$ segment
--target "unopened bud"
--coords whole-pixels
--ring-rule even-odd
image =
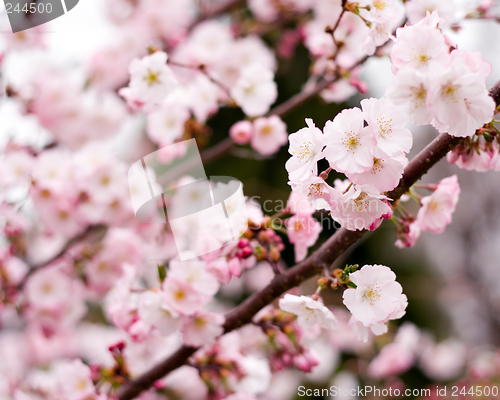
[[[241,250],[242,249],[248,246],[250,242],[249,239],[245,238],[241,238],[238,243],[238,246]]]
[[[241,250],[242,258],[247,258],[251,256],[254,252],[252,248],[248,246]]]
[[[323,278],[318,279],[317,283],[320,288],[323,289],[327,287],[330,281],[330,279],[325,277],[321,277]]]
[[[281,253],[279,249],[278,248],[273,246],[270,251],[270,257],[274,262],[278,262],[279,261],[281,257]]]
[[[265,231],[260,231],[258,235],[258,238],[260,241],[265,243],[269,241],[269,237],[267,231],[267,230]]]
[[[263,247],[260,247],[256,250],[258,250],[255,254],[256,257],[258,261],[263,261],[267,259],[268,254],[267,250]]]
[[[336,269],[332,272],[332,276],[336,279],[338,280],[340,277],[343,271],[342,269]]]
[[[149,54],[152,54],[156,52],[161,51],[158,47],[154,46],[153,47],[152,45],[148,47],[147,50]]]

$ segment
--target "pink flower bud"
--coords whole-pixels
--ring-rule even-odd
[[[230,135],[233,141],[238,144],[248,144],[252,136],[253,131],[253,127],[250,121],[243,120],[236,123],[230,128]]]
[[[238,241],[238,246],[241,250],[242,249],[248,246],[249,244],[249,240],[246,238],[241,238],[239,242]]]

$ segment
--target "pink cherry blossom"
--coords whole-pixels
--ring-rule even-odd
[[[406,113],[396,109],[391,101],[386,98],[377,99],[371,98],[360,101],[365,120],[372,129],[376,138],[377,148],[381,150],[389,156],[394,156],[402,152],[408,153],[411,149],[413,140],[411,132],[406,126],[408,116]]]
[[[321,130],[316,127],[311,119],[306,119],[307,128],[303,128],[289,136],[290,147],[289,152],[292,156],[285,165],[288,172],[290,181],[294,181],[306,179],[312,174],[317,175],[317,162],[324,157],[322,150],[324,146],[324,136]]]
[[[164,101],[159,108],[148,114],[147,127],[147,132],[150,139],[162,146],[166,146],[171,144],[176,140],[182,137],[186,121],[189,119],[190,115],[189,111],[181,105],[173,103],[172,101]]]
[[[431,102],[434,115],[433,125],[441,132],[447,132],[451,135],[461,137],[472,136],[476,130],[492,120],[496,104],[489,95],[486,88],[484,75],[474,71],[463,57],[458,55],[450,59],[451,64],[447,70],[440,76],[431,93]]]
[[[279,307],[283,310],[297,315],[299,324],[306,329],[310,328],[316,324],[318,324],[326,329],[336,329],[338,322],[335,316],[328,308],[318,301],[313,300],[311,297],[305,296],[298,296],[287,294],[279,301]]]
[[[441,233],[451,221],[453,212],[454,212],[459,199],[460,189],[457,176],[455,175],[444,179],[437,184],[437,189],[429,196],[424,197],[421,201],[422,205],[416,217],[416,222],[422,231],[429,231],[435,233]]]
[[[234,142],[241,145],[249,143],[251,139],[253,132],[253,127],[252,122],[245,120],[235,123],[230,129],[230,136]]]
[[[345,109],[335,117],[333,121],[327,121],[324,130],[326,147],[323,152],[331,167],[340,172],[350,172],[359,173],[371,169],[373,162],[373,153],[376,142],[372,132],[370,128],[364,126],[364,117],[362,112],[359,108]]]
[[[180,396],[186,400],[197,400],[206,398],[208,393],[207,386],[201,378],[199,372],[196,368],[190,366],[184,365],[168,374],[162,381],[164,386],[169,392],[171,391]]]
[[[396,42],[390,53],[393,73],[397,73],[400,69],[409,68],[425,73],[436,72],[443,68],[448,59],[449,51],[443,35],[437,28],[427,25],[436,14],[430,15],[419,23],[415,25],[398,28],[396,32]]]
[[[320,177],[312,175],[308,178],[300,181],[288,182],[292,186],[293,192],[297,193],[301,196],[306,197],[312,205],[316,210],[323,209],[329,209],[330,196],[330,192],[332,188]]]
[[[360,173],[348,173],[346,174],[350,181],[357,185],[370,184],[381,192],[392,190],[397,186],[403,173],[404,169],[408,162],[406,156],[401,152],[398,156],[390,157],[386,155],[382,152],[378,152],[376,157],[373,158],[373,165],[371,170]]]
[[[302,261],[307,255],[307,249],[313,245],[317,240],[322,229],[320,223],[315,220],[314,218],[300,215],[295,215],[287,221],[287,231],[290,242],[294,244],[295,254],[295,261],[298,262]]]
[[[402,287],[396,280],[396,276],[388,267],[380,265],[366,265],[359,270],[350,274],[350,279],[357,287],[354,289],[350,288],[344,291],[343,295],[344,303],[355,319],[367,327],[386,322],[390,319],[400,318],[406,307],[407,302],[406,297],[402,292]]]
[[[282,145],[286,143],[288,137],[285,123],[277,116],[274,115],[269,117],[263,117],[256,119],[253,123],[254,132],[251,141],[252,148],[264,155],[268,155],[276,153]]]
[[[217,292],[220,285],[216,278],[206,270],[205,263],[200,261],[182,262],[171,261],[168,276],[183,281],[187,283],[201,294],[209,299],[211,299]]]
[[[181,328],[182,320],[179,314],[166,303],[166,297],[163,292],[151,291],[146,291],[141,296],[138,308],[138,314],[142,320],[158,329],[163,335],[168,335]]]
[[[379,226],[383,218],[388,219],[392,214],[392,209],[387,201],[387,197],[383,195],[372,185],[352,185],[344,194],[336,190],[330,192],[330,207],[332,218],[342,226],[349,230],[361,230],[365,229],[374,230]]]
[[[167,65],[167,54],[164,52],[156,52],[151,55],[145,57],[141,59],[134,59],[130,65],[129,72],[131,74],[129,87],[132,95],[137,101],[149,103],[160,103],[174,88],[177,82],[173,73]]]
[[[252,117],[260,116],[266,113],[277,98],[277,88],[272,70],[268,69],[261,65],[257,64],[253,64],[243,69],[239,78],[235,85],[231,88],[230,92],[231,96],[242,109],[247,116]]]
[[[70,362],[66,362],[62,361],[55,366],[55,372],[59,386],[59,391],[60,395],[69,400],[78,400],[89,397],[96,392],[91,377],[91,371],[89,367],[83,364],[81,360],[74,360]]]
[[[162,287],[165,294],[165,299],[168,305],[172,307],[175,310],[184,315],[188,315],[192,314],[201,308],[203,301],[202,295],[188,283],[184,281],[174,277],[167,276]]]
[[[410,115],[413,122],[417,125],[426,125],[432,122],[433,116],[429,105],[431,96],[430,92],[431,88],[431,83],[427,76],[411,68],[407,68],[400,71],[394,76],[392,85],[386,91],[387,97],[393,101],[394,105]]]
[[[440,381],[448,381],[457,377],[465,365],[467,354],[466,346],[458,340],[452,338],[436,344],[432,343],[424,349],[420,357],[420,364],[425,374],[431,378]]]
[[[408,229],[404,236],[397,238],[399,239],[395,242],[395,246],[399,248],[412,247],[416,244],[421,234],[421,229],[418,223],[414,222],[408,225]]]
[[[185,321],[182,329],[183,337],[183,344],[190,346],[202,346],[212,342],[223,333],[223,325],[225,321],[225,315],[206,312],[197,312]]]

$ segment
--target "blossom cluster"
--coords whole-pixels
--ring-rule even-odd
[[[412,143],[412,135],[406,127],[406,114],[397,111],[389,100],[372,98],[362,101],[362,110],[358,108],[344,110],[331,121],[327,121],[323,131],[316,127],[311,120],[306,121],[308,126],[291,135],[289,152],[293,155],[286,164],[292,189],[311,200],[317,209],[326,209],[330,211],[333,219],[350,230],[375,229],[379,226],[383,218],[390,218],[392,212],[388,197],[382,193],[389,191],[397,186],[407,163],[406,153],[410,150]],[[345,173],[349,180],[337,181],[334,187],[327,184],[324,178],[318,175],[317,162],[323,158],[327,160],[331,168],[338,172]]]
[[[333,285],[346,284],[347,288],[343,294],[344,305],[348,308],[352,315],[348,326],[358,333],[358,339],[367,343],[370,331],[377,336],[387,332],[387,321],[402,318],[408,303],[407,298],[403,293],[401,285],[395,281],[396,275],[388,267],[379,265],[366,265],[359,270],[348,273],[347,282],[345,277],[337,278],[333,281]],[[317,326],[325,329],[334,330],[338,327],[339,323],[334,314],[319,301],[307,296],[298,296],[287,294],[279,301],[280,309],[294,314],[298,316],[297,322],[305,329],[311,329]]]
[[[387,379],[416,367],[436,382],[454,379],[464,372],[475,379],[492,379],[500,375],[498,354],[488,350],[472,351],[454,339],[438,343],[414,326],[391,323],[405,315],[408,300],[394,272],[382,265],[352,266],[330,273],[325,266],[315,294],[307,296],[304,289],[293,288],[273,305],[268,287],[290,285],[287,246],[294,248],[294,262],[302,268],[317,257],[306,258],[321,240],[322,225],[314,214],[323,209],[348,230],[375,230],[386,218],[395,223],[399,247],[413,246],[422,231],[441,233],[450,222],[461,192],[455,175],[423,188],[433,192],[422,198],[414,187],[397,203],[389,196],[401,179],[413,141],[407,120],[464,138],[447,159],[459,167],[479,171],[500,169],[500,136],[493,119],[495,108],[484,83],[492,69],[479,53],[460,52],[444,32],[457,21],[458,8],[451,1],[399,0],[247,0],[248,10],[239,9],[242,3],[211,15],[212,2],[189,0],[107,0],[105,4],[112,40],[80,63],[59,63],[45,47],[50,42],[43,26],[0,38],[1,116],[9,115],[17,126],[2,128],[0,170],[0,400],[112,400],[120,390],[182,347],[195,351],[186,364],[157,381],[137,399],[284,400],[294,397],[298,381],[321,385],[333,379],[356,384],[356,378],[340,365],[353,356],[366,361],[368,378]],[[253,150],[236,149],[232,155],[268,159],[288,142],[291,157],[285,165],[292,190],[285,209],[266,217],[257,203],[233,197],[224,202],[224,214],[233,226],[230,232],[216,213],[186,218],[173,229],[172,212],[204,209],[214,198],[193,184],[199,179],[188,171],[165,184],[159,174],[183,155],[184,147],[164,147],[194,138],[202,149],[208,143],[215,114],[225,121],[230,129],[223,144],[247,146]],[[320,129],[307,117],[305,127],[288,136],[286,114],[317,93],[327,102],[342,102],[368,89],[360,74],[364,58],[390,55],[395,79],[383,98],[365,98],[358,107],[342,110]],[[294,51],[301,42],[310,54],[310,73],[297,96],[274,108],[282,75],[295,66]],[[143,194],[144,185],[165,218],[159,224],[137,219],[129,197]],[[251,319],[235,320],[234,309],[244,301],[263,308]],[[31,76],[15,79],[18,58],[33,53]],[[233,195],[235,182],[211,183],[211,188]],[[405,209],[405,198],[415,199],[420,207],[415,216]],[[144,158],[161,148],[156,167],[145,166]],[[487,0],[473,12],[490,19]],[[342,295],[318,296],[326,288],[342,289]],[[127,168],[141,158],[145,168],[139,172]],[[347,177],[327,184],[328,175],[334,172]],[[394,29],[404,23],[403,9],[410,25]],[[321,159],[328,170],[318,170]]]
[[[442,22],[439,13],[435,11],[414,25],[397,29],[395,43],[390,54],[394,76],[394,83],[387,91],[387,96],[392,99],[395,105],[408,112],[413,122],[417,125],[431,124],[440,132],[446,132],[453,136],[470,137],[485,124],[491,121],[496,107],[493,99],[489,96],[485,81],[491,70],[490,64],[484,61],[480,53],[472,53],[455,49],[455,45],[443,34],[439,27]]]

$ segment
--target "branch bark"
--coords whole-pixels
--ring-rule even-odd
[[[368,231],[350,231],[342,228],[333,235],[317,250],[306,259],[282,274],[275,276],[268,286],[254,294],[233,310],[226,314],[226,321],[224,327],[225,334],[250,322],[254,315],[264,307],[295,286],[321,272],[324,267],[329,267],[343,252],[364,235]],[[442,133],[425,148],[408,164],[398,185],[395,189],[387,194],[395,202],[434,165],[439,161],[463,139]],[[143,391],[151,387],[154,382],[184,364],[187,360],[197,349],[192,347],[183,346],[171,356],[122,388],[118,396],[118,400],[132,400]],[[498,107],[500,103],[500,81],[490,90],[490,94],[494,99]]]

